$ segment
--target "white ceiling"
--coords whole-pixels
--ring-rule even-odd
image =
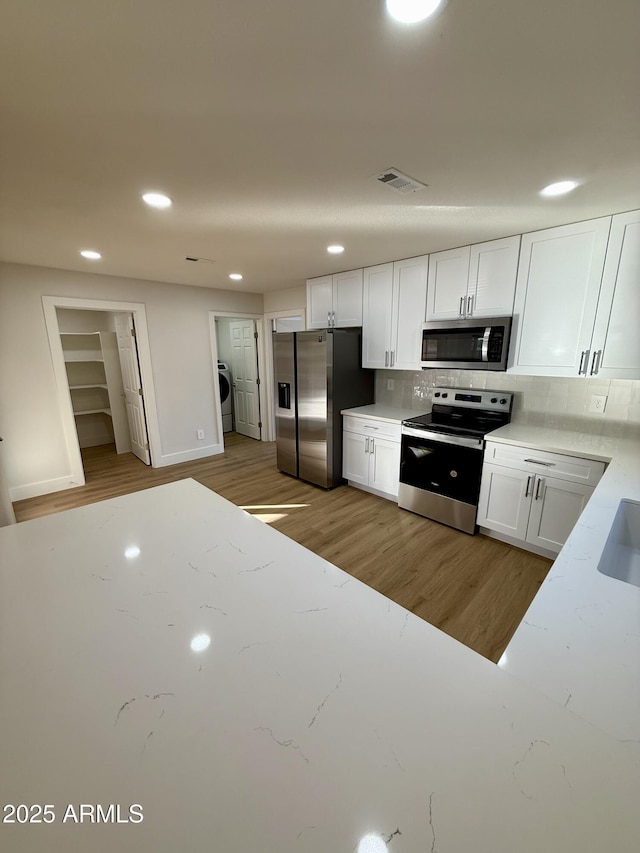
[[[305,278],[605,214],[640,207],[640,3],[636,0],[451,0],[437,19],[411,28],[392,23],[377,0],[4,0],[0,47],[0,258],[9,261],[212,287],[264,292],[301,283]],[[391,165],[430,185],[420,193],[402,197],[371,178]],[[564,199],[544,200],[537,193],[543,185],[567,176],[585,184]],[[141,204],[140,193],[152,189],[167,192],[175,201],[170,211],[154,211]],[[98,263],[85,262],[78,254],[81,248],[98,248],[105,257]],[[338,241],[348,249],[338,258],[325,254],[326,244]],[[216,259],[214,265],[185,262],[187,254]],[[244,273],[244,281],[234,286],[227,277],[232,270]]]

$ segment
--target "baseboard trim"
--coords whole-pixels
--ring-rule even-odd
[[[197,460],[203,458],[220,454],[224,452],[224,443],[219,443],[214,445],[168,454],[163,454],[153,467],[166,467],[184,462]]]
[[[361,490],[390,501],[397,504],[398,503],[398,499],[397,495],[390,494],[374,488],[362,484],[347,480],[347,484],[351,487]]]
[[[79,482],[70,475],[62,477],[13,487],[9,489],[11,501],[14,502],[55,492],[78,487],[84,485],[84,480]]]
[[[513,546],[525,551],[553,560],[557,559],[558,553],[540,547],[499,532],[480,526],[479,531],[481,534]]]

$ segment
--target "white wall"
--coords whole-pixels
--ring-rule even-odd
[[[57,308],[56,311],[60,332],[82,332],[105,331],[114,331],[113,321],[110,312]]]
[[[297,310],[301,309],[306,311],[306,285],[269,292],[264,294],[264,313],[267,314],[272,312],[287,311],[293,309]]]
[[[178,462],[206,446],[218,453],[223,438],[218,434],[214,412],[212,357],[209,327],[209,310],[239,313],[263,313],[262,295],[224,291],[14,264],[0,264],[0,429],[5,440],[4,457],[7,479],[11,490],[36,494],[48,492],[47,483],[69,477],[70,469],[59,410],[42,304],[43,295],[145,303],[160,433],[162,463]],[[205,440],[198,442],[195,435],[198,428],[205,429]]]

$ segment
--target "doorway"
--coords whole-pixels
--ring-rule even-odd
[[[260,379],[258,361],[258,332],[255,318],[222,317],[217,315],[216,320],[217,360],[218,364],[220,398],[224,433],[233,431],[257,440],[261,439]],[[230,397],[223,394],[225,381],[230,385]],[[225,407],[225,403],[230,407],[230,413]]]
[[[58,297],[43,297],[43,306],[68,454],[75,483],[82,486],[85,482],[82,449],[114,444],[116,453],[133,452],[144,464],[154,466],[154,460],[159,458],[159,435],[144,306],[138,303],[123,303]]]

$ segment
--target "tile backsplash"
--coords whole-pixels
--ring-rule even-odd
[[[427,369],[415,372],[383,370],[376,370],[376,402],[425,412],[431,409],[432,389],[437,386],[503,390],[514,392],[512,421],[554,428],[561,428],[595,434],[640,438],[640,380],[616,380],[576,378],[523,376],[501,372]],[[592,395],[604,395],[608,397],[604,414],[592,414],[589,410]],[[393,381],[393,389],[388,391],[388,379]]]

